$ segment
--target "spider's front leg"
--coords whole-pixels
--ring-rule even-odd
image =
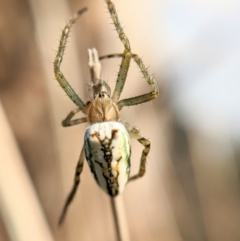
[[[84,148],[82,148],[78,163],[77,164],[75,172],[74,183],[71,192],[70,192],[66,201],[64,207],[62,211],[62,213],[59,219],[59,223],[57,224],[61,225],[64,220],[67,210],[69,205],[73,199],[77,190],[78,186],[80,182],[80,175],[83,169],[84,159],[85,157],[84,152]]]
[[[110,14],[120,39],[123,44],[125,49],[123,54],[122,55],[123,58],[121,63],[117,81],[112,98],[115,103],[118,103],[118,107],[120,111],[121,110],[123,106],[128,106],[135,105],[149,101],[154,99],[158,97],[159,93],[158,87],[156,82],[154,78],[149,74],[147,69],[138,55],[134,54],[131,53],[131,50],[129,41],[125,33],[124,32],[119,20],[113,3],[109,0],[105,0],[107,4]],[[122,100],[118,102],[125,83],[130,63],[131,58],[133,58],[140,69],[144,77],[152,88],[154,90],[149,93],[136,97]],[[117,57],[121,56],[120,54],[116,54],[109,57]]]
[[[158,86],[154,77],[152,76],[154,75],[150,75],[147,69],[143,63],[141,59],[137,54],[133,54],[132,56],[140,69],[143,75],[143,76],[147,81],[147,83],[151,86],[153,90],[150,92],[149,93],[138,96],[132,98],[124,99],[118,102],[118,107],[120,111],[124,106],[128,106],[137,105],[145,102],[150,101],[158,97],[159,93],[159,91]]]
[[[150,92],[146,94],[131,98],[126,99],[119,101],[117,105],[120,111],[124,106],[130,106],[140,104],[145,102],[150,101],[158,97],[159,93],[158,87],[156,81],[153,76],[149,74],[147,69],[143,63],[141,58],[136,54],[132,54],[132,57],[140,69],[142,73],[144,78],[146,79],[148,84],[152,87],[153,90]],[[105,55],[100,57],[99,60],[102,60],[112,58],[117,58],[125,56],[121,53],[115,53],[117,54],[113,54]]]
[[[82,100],[79,97],[65,78],[63,74],[60,69],[60,67],[63,57],[70,31],[70,30],[72,26],[80,15],[84,13],[84,12],[88,9],[84,8],[77,13],[76,16],[71,19],[64,28],[62,32],[62,34],[57,52],[54,62],[54,70],[55,76],[60,85],[64,90],[71,100],[85,113],[86,113],[86,107]]]
[[[116,10],[113,3],[109,0],[105,0],[107,4],[108,8],[109,11],[114,24],[117,32],[118,32],[119,37],[124,46],[123,58],[122,59],[117,79],[115,88],[113,93],[112,100],[116,103],[117,103],[119,99],[125,83],[132,55],[129,41],[125,33],[124,32],[117,15]]]
[[[139,129],[133,126],[132,126],[128,123],[123,123],[127,130],[130,136],[130,137],[135,139],[144,146],[144,149],[143,149],[140,161],[140,165],[139,169],[138,174],[134,175],[130,177],[128,182],[136,179],[143,176],[145,174],[146,168],[146,163],[147,157],[149,153],[150,149],[150,141],[145,138],[141,136],[140,131]]]

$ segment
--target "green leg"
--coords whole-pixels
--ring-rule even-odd
[[[115,88],[112,96],[112,100],[116,103],[117,103],[119,99],[125,83],[128,71],[130,65],[131,55],[132,57],[131,50],[129,40],[124,32],[117,15],[115,8],[113,4],[110,0],[105,0],[107,4],[108,8],[110,14],[114,24],[119,37],[124,46],[124,49],[123,56],[118,75]]]
[[[120,111],[124,106],[130,106],[140,104],[145,102],[150,101],[158,97],[159,93],[158,87],[156,81],[152,75],[150,75],[147,69],[140,58],[139,59],[138,55],[134,54],[133,57],[136,63],[140,69],[143,75],[143,76],[147,81],[147,82],[153,90],[150,92],[146,94],[138,96],[132,98],[124,99],[118,102],[118,107]]]
[[[62,32],[62,34],[57,52],[54,62],[54,73],[56,78],[60,85],[64,90],[65,92],[74,103],[85,113],[86,113],[86,107],[82,100],[79,97],[65,78],[63,74],[60,69],[61,62],[62,62],[65,49],[66,48],[67,40],[69,36],[70,30],[72,26],[80,15],[84,13],[87,9],[85,8],[81,10],[68,22],[68,23],[64,28]]]

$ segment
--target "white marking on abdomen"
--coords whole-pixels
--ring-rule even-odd
[[[93,124],[87,129],[84,140],[85,146],[85,152],[86,158],[97,181],[100,187],[105,191],[112,196],[114,196],[123,191],[126,184],[128,180],[130,168],[130,151],[129,136],[127,131],[121,123],[117,122],[103,122],[101,123]]]

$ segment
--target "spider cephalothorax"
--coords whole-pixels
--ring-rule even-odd
[[[63,57],[71,27],[80,15],[86,11],[86,8],[79,11],[76,16],[71,19],[63,30],[54,64],[54,71],[56,79],[69,97],[77,106],[77,109],[73,110],[69,114],[62,122],[63,127],[70,126],[86,122],[90,124],[86,131],[84,138],[84,143],[75,172],[74,184],[72,189],[65,204],[59,223],[63,221],[67,209],[75,194],[80,181],[80,175],[83,168],[84,158],[85,156],[95,179],[100,187],[108,194],[113,197],[121,193],[128,182],[143,176],[145,172],[146,160],[148,154],[150,150],[150,142],[142,136],[138,128],[129,124],[120,121],[120,110],[125,106],[131,106],[140,104],[155,99],[159,94],[156,82],[153,76],[149,74],[147,69],[138,55],[132,53],[129,41],[123,30],[118,18],[114,5],[110,0],[105,0],[112,19],[119,37],[124,46],[124,50],[122,54],[116,54],[106,55],[99,58],[96,49],[89,49],[89,65],[92,79],[90,85],[89,84],[93,99],[85,104],[79,97],[67,81],[60,69],[60,67]],[[148,93],[127,99],[119,100],[122,91],[124,87],[131,59],[133,59],[139,68],[147,82],[153,90]],[[115,57],[121,57],[122,59],[114,90],[112,96],[110,87],[105,81],[101,80],[101,67],[100,60]],[[141,156],[139,172],[129,178],[131,149],[129,136],[136,139],[144,147]],[[87,116],[77,119],[72,119],[79,110]]]
[[[117,106],[112,100],[109,95],[104,91],[98,92],[95,96],[94,100],[89,105],[87,114],[88,120],[88,121],[90,124],[103,122],[108,121],[119,121],[119,111]]]

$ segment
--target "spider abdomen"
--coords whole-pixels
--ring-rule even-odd
[[[109,122],[103,122],[94,124],[88,127],[85,134],[84,141],[84,146],[85,154],[87,161],[94,176],[99,186],[107,193],[111,196],[115,196],[122,192],[125,186],[128,181],[130,170],[130,154],[131,156],[130,139],[128,133],[124,125],[118,122],[111,121]]]

